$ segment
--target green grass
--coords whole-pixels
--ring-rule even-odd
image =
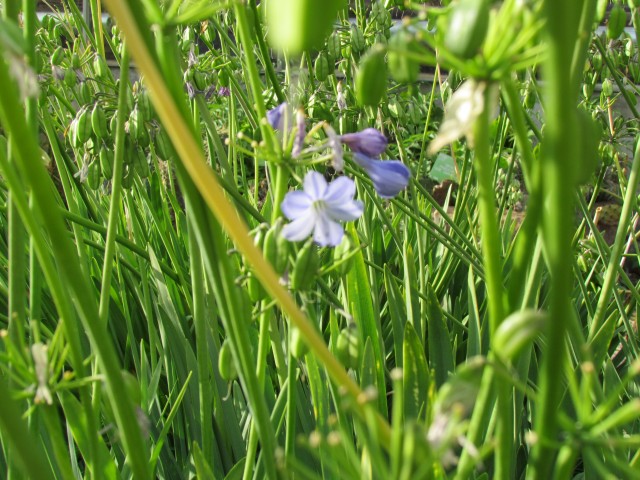
[[[361,0],[342,13],[323,52],[336,68],[320,81],[313,67],[318,51],[295,58],[268,50],[261,10],[254,2],[109,2],[105,3],[117,26],[92,33],[74,3],[65,2],[65,11],[38,22],[28,1],[19,27],[13,2],[6,3],[0,33],[0,324],[0,469],[10,478],[609,478],[636,478],[639,462],[637,355],[637,243],[634,238],[640,153],[633,151],[639,117],[634,112],[636,47],[624,38],[603,40],[591,33],[596,8],[567,1],[496,2],[484,43],[468,58],[446,48],[448,8],[427,8],[403,26],[421,32],[419,49],[400,50],[411,62],[437,68],[432,85],[389,82],[385,100],[377,107],[359,107],[355,93],[358,61],[373,43],[387,43],[393,2],[379,2],[375,16]],[[335,248],[283,241],[280,203],[312,167],[332,178],[322,121],[344,134],[375,127],[390,139],[384,156],[402,160],[413,172],[409,186],[393,199],[380,199],[369,177],[346,155],[345,175],[355,180],[364,215],[344,226],[350,242]],[[432,155],[427,148],[453,109],[446,101],[469,78],[492,83],[483,94],[486,108],[467,125],[466,135]],[[293,132],[274,131],[264,120],[265,113],[285,99],[307,112],[307,150],[292,160]],[[614,242],[608,245],[592,218],[603,199],[619,208]],[[40,95],[21,99],[15,66],[30,67],[39,77]],[[619,90],[597,98],[588,89],[610,77]],[[108,126],[93,128],[91,114],[97,103],[105,114]],[[455,178],[446,196],[433,187],[446,174]],[[102,51],[112,52],[118,67],[106,71],[100,60]],[[583,133],[594,124],[603,134],[594,140]],[[622,103],[631,110],[631,118],[616,113]],[[345,94],[346,109],[337,104],[338,88]],[[439,32],[428,35],[421,17]],[[217,95],[220,86],[228,87],[230,96]],[[348,15],[356,17],[357,29],[349,27]],[[189,98],[185,83],[197,89]]]

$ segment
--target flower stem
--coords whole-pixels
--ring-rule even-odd
[[[493,334],[504,317],[505,308],[504,303],[505,298],[502,280],[501,241],[498,221],[495,191],[493,181],[493,161],[491,157],[489,141],[489,113],[486,107],[489,103],[489,85],[484,92],[485,109],[476,121],[474,129],[475,153],[475,160],[474,165],[477,177],[478,187],[478,200],[481,228],[482,249],[487,287],[490,332]]]
[[[121,61],[121,71],[117,115],[112,184],[112,188],[105,244],[105,254],[103,264],[99,311],[100,322],[106,326],[109,309],[112,270],[115,253],[115,244],[122,191],[122,179],[124,170],[125,126],[127,112],[126,108],[127,100],[127,90],[129,83],[128,73],[129,69],[129,54],[125,44],[123,50]]]
[[[484,261],[490,332],[492,336],[504,318],[505,312],[505,291],[502,279],[501,241],[499,229],[495,191],[493,180],[493,162],[489,141],[489,120],[490,88],[488,84],[483,92],[485,108],[476,121],[474,128],[475,154],[474,166],[477,178],[482,250]],[[497,412],[498,416],[496,455],[496,478],[511,478],[513,447],[513,423],[512,390],[509,385],[502,381],[497,384],[498,400]],[[490,383],[485,382],[486,388],[490,388]]]
[[[546,147],[541,157],[542,179],[545,205],[553,206],[545,211],[542,220],[543,240],[551,283],[549,290],[549,320],[546,334],[547,342],[543,354],[540,376],[538,411],[534,423],[538,441],[533,447],[532,458],[527,474],[529,479],[545,479],[551,477],[552,466],[555,460],[554,449],[550,444],[558,429],[558,404],[562,394],[566,335],[569,321],[572,317],[572,262],[573,188],[568,188],[567,181],[572,178],[574,169],[579,163],[578,136],[576,108],[578,88],[571,71],[582,5],[572,0],[545,0],[544,5],[549,39],[546,66],[547,93],[545,139]]]

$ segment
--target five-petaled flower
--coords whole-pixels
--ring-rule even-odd
[[[356,188],[354,182],[350,178],[343,176],[337,178],[328,184],[321,173],[314,171],[309,171],[304,178],[304,190],[289,192],[285,197],[281,205],[282,212],[292,222],[284,226],[282,234],[288,241],[300,241],[312,234],[315,242],[321,246],[337,246],[341,242],[344,232],[341,221],[354,221],[362,215],[364,208],[363,203],[354,199]]]

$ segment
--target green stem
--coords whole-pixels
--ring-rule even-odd
[[[96,48],[98,55],[105,59],[105,53],[103,32],[102,23],[102,11],[101,0],[90,0],[90,4],[92,23],[93,30]]]
[[[117,112],[112,187],[105,243],[105,253],[103,261],[99,310],[99,316],[101,324],[106,324],[108,315],[111,286],[111,276],[115,254],[116,236],[122,191],[122,180],[124,168],[125,130],[125,124],[127,117],[127,104],[129,84],[128,74],[129,70],[129,54],[125,44],[123,50],[121,61],[121,72],[118,97],[118,108]]]
[[[490,91],[491,86],[487,85],[484,92],[485,109],[476,121],[474,128],[475,156],[474,166],[478,184],[478,202],[480,221],[482,250],[484,259],[490,334],[493,335],[505,316],[505,291],[502,277],[501,240],[498,222],[493,170],[494,166],[489,143],[489,119]],[[498,416],[497,439],[495,458],[497,478],[508,478],[512,477],[513,443],[513,421],[512,390],[509,384],[500,380],[497,384],[498,402],[496,411]]]
[[[4,18],[13,20],[17,21],[19,16],[20,8],[20,3],[14,0],[4,1],[4,7],[3,14]]]
[[[98,311],[99,324],[106,327],[108,321],[109,307],[111,296],[111,280],[116,247],[115,239],[118,225],[122,191],[122,181],[124,166],[124,128],[127,117],[127,104],[129,84],[128,76],[129,70],[129,56],[127,48],[124,44],[121,62],[121,72],[118,96],[118,106],[116,124],[114,158],[114,165],[112,181],[112,189],[105,241],[105,250],[102,268],[101,286]],[[101,384],[97,381],[93,386],[91,398],[95,415],[98,418],[101,400]],[[94,465],[94,471],[100,471],[100,465]],[[98,366],[96,362],[94,374],[97,374]],[[100,458],[96,456],[95,461],[100,462]]]
[[[244,49],[245,66],[253,96],[253,100],[263,138],[269,151],[274,151],[276,143],[272,131],[264,121],[266,114],[266,109],[262,95],[263,87],[257,67],[257,63],[254,53],[251,32],[245,10],[246,6],[242,3],[234,3],[234,9],[236,16],[240,39]]]
[[[269,54],[269,50],[264,39],[264,36],[260,19],[260,14],[257,9],[256,0],[250,0],[250,7],[253,11],[255,37],[261,54],[266,74],[273,88],[279,104],[285,101],[285,97],[275,71],[274,64]]]
[[[266,113],[266,109],[262,95],[263,86],[257,68],[255,58],[253,51],[253,43],[243,4],[235,4],[235,10],[240,38],[244,48],[246,72],[252,90],[255,107],[259,121],[259,125],[268,151],[275,152],[279,148],[275,142],[273,132],[265,122]],[[275,188],[273,200],[272,218],[272,222],[276,220],[281,214],[280,205],[287,189],[289,174],[288,170],[279,165],[275,168],[276,172]]]
[[[475,158],[474,165],[477,177],[478,187],[478,199],[480,220],[482,251],[484,258],[484,262],[490,329],[492,335],[503,319],[505,311],[504,302],[504,287],[502,281],[501,241],[498,220],[496,211],[497,207],[493,179],[493,161],[490,150],[489,139],[489,111],[486,107],[476,122],[474,130],[475,152]],[[489,84],[484,91],[485,105],[489,106]]]
[[[578,150],[579,141],[576,110],[578,87],[571,70],[582,5],[572,0],[545,0],[544,5],[549,39],[546,66],[547,95],[545,137],[546,148],[541,158],[541,168],[544,173],[543,186],[545,204],[553,207],[546,210],[542,220],[544,244],[550,278],[549,299],[549,320],[546,333],[547,343],[544,349],[540,377],[538,410],[534,422],[538,440],[533,446],[532,459],[527,474],[529,479],[545,479],[550,478],[556,450],[552,445],[558,429],[558,407],[562,395],[566,341],[568,322],[574,318],[570,301],[572,297],[572,228],[574,220],[573,203],[573,189],[566,183],[572,179],[575,166],[579,165]]]
[[[539,222],[542,211],[542,193],[540,187],[540,172],[539,163],[535,162],[532,146],[528,138],[528,132],[524,113],[514,82],[506,78],[502,84],[503,98],[507,112],[510,118],[518,149],[522,158],[522,166],[525,180],[529,193],[529,199],[526,217],[518,233],[513,253],[513,268],[510,274],[509,283],[509,307],[512,312],[521,305],[521,301],[525,291],[526,279],[530,266],[530,260],[536,247]]]
[[[295,443],[296,421],[296,369],[297,361],[289,349],[288,356],[287,383],[290,387],[287,392],[286,432],[285,443],[285,458],[291,458],[295,457]],[[292,346],[292,328],[289,328],[289,345]]]
[[[263,300],[258,304],[261,311],[259,318],[259,333],[256,372],[259,388],[264,392],[265,384],[265,373],[267,369],[267,356],[269,351],[270,339],[270,321],[273,315],[272,309],[267,307],[268,300]],[[252,478],[255,468],[254,462],[256,457],[258,441],[259,437],[255,423],[252,421],[248,444],[247,445],[247,452],[243,477],[246,480]]]

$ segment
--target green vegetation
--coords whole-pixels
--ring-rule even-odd
[[[0,273],[0,469],[10,479],[225,478],[536,479],[638,478],[640,469],[640,396],[637,323],[640,271],[638,260],[640,150],[638,140],[640,2],[553,0],[352,1],[268,0],[89,0],[89,23],[74,2],[63,0],[60,11],[38,16],[35,1],[0,2]]]

